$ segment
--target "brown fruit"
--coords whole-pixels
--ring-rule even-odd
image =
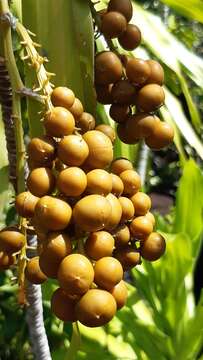
[[[76,120],[83,114],[84,110],[83,106],[81,102],[78,98],[75,98],[73,105],[69,108],[69,110],[72,114]]]
[[[141,88],[138,92],[136,101],[139,109],[146,112],[152,112],[156,110],[161,107],[164,103],[165,97],[164,91],[162,87],[156,84],[148,84]]]
[[[140,30],[137,26],[132,24],[128,24],[125,32],[124,32],[119,36],[118,40],[120,45],[126,50],[133,50],[139,46],[141,42],[141,34]]]
[[[106,171],[102,169],[96,169],[87,173],[87,193],[92,194],[106,195],[110,193],[112,189],[112,179],[110,174]]]
[[[140,240],[144,240],[153,230],[153,226],[152,223],[147,217],[143,216],[138,216],[131,222],[130,227],[130,231],[133,237]]]
[[[117,305],[117,310],[121,309],[126,303],[127,299],[128,293],[127,287],[124,281],[122,280],[113,288],[112,288],[110,292],[113,296],[116,301]]]
[[[124,270],[125,271],[129,270],[134,267],[140,264],[141,264],[141,259],[140,252],[133,247],[129,245],[128,246],[118,249],[114,252],[114,255],[119,261],[122,265]]]
[[[155,225],[155,219],[154,215],[150,212],[146,213],[145,216],[152,222],[153,228]]]
[[[58,280],[60,285],[65,291],[71,295],[81,295],[88,291],[93,282],[94,278],[94,271],[93,267],[91,263],[84,255],[78,254],[71,254],[63,259],[59,267],[58,274]]]
[[[123,279],[123,270],[121,265],[119,261],[116,259],[112,257],[104,257],[96,261],[94,268],[94,282],[100,287],[106,290],[110,290]]]
[[[131,199],[132,204],[133,202],[135,212],[135,216],[137,216],[146,215],[149,210],[150,210],[151,206],[151,200],[149,196],[144,193],[140,192],[138,192],[132,196]]]
[[[106,196],[106,200],[110,203],[112,211],[111,212],[107,220],[107,223],[105,227],[106,230],[112,230],[117,227],[120,221],[122,214],[122,208],[120,203],[118,199],[111,193]]]
[[[145,241],[141,244],[140,251],[141,256],[145,259],[149,261],[155,261],[159,259],[164,253],[166,248],[166,243],[164,237],[160,234],[156,232],[152,232]]]
[[[104,35],[106,37],[110,39],[116,38],[119,36],[126,30],[127,24],[126,18],[120,13],[115,11],[110,11],[108,12],[102,16],[101,25],[101,31]]]
[[[32,160],[29,156],[27,161],[29,169],[30,170],[32,170],[36,168],[44,167],[52,169],[53,167],[53,161],[49,160],[41,162],[40,161],[36,161]]]
[[[14,264],[16,259],[15,256],[9,254],[3,253],[5,252],[0,252],[0,270],[3,270],[10,269],[8,268]]]
[[[58,177],[57,180],[57,186],[60,191],[67,196],[75,197],[79,196],[85,191],[87,184],[87,177],[84,171],[78,167],[70,167],[60,172]]]
[[[139,174],[134,170],[124,170],[120,175],[121,180],[123,181],[124,187],[124,194],[128,196],[131,196],[138,192],[141,187],[141,180]]]
[[[118,197],[123,193],[124,187],[123,183],[119,176],[115,174],[111,173],[113,174],[110,174],[112,179],[112,191],[111,189],[112,194]]]
[[[65,87],[59,86],[61,87],[57,87],[52,91],[51,96],[51,100],[53,105],[56,106],[63,107],[67,109],[69,109],[73,104],[75,100],[75,96],[72,90],[66,87]]]
[[[27,182],[27,186],[30,192],[34,195],[38,197],[41,197],[45,195],[50,194],[53,192],[55,185],[55,177],[50,169],[41,167],[42,168],[37,168],[31,171],[28,177]]]
[[[87,144],[89,149],[89,154],[85,162],[85,166],[86,165],[92,169],[99,168],[103,169],[105,168],[112,162],[113,158],[113,147],[111,141],[106,135],[99,131],[94,130],[86,132],[83,136],[83,138]]]
[[[109,4],[108,5],[108,11],[116,11],[124,15],[128,23],[131,19],[133,14],[133,10],[131,1],[129,0],[110,0]]]
[[[129,80],[133,83],[137,85],[141,85],[141,84],[145,83],[148,78],[150,74],[150,67],[146,61],[138,58],[130,58],[127,63],[126,70],[126,74]]]
[[[112,104],[110,108],[109,114],[112,119],[118,123],[124,123],[129,115],[130,112],[129,107],[128,105]]]
[[[83,135],[86,132],[95,128],[95,118],[89,113],[85,112],[84,111],[80,117],[76,119],[76,126],[80,128],[80,131]]]
[[[126,158],[122,157],[114,159],[111,165],[111,169],[112,173],[117,174],[115,175],[120,175],[123,171],[128,170],[133,170],[133,166],[131,162]]]
[[[108,323],[112,319],[116,312],[117,307],[116,302],[113,296],[108,292],[104,290],[98,289],[91,289],[79,300],[75,308],[76,315],[78,320],[84,325],[91,327],[95,327],[102,326]]]
[[[43,248],[40,254],[39,261],[39,265],[42,272],[49,278],[57,279],[58,268],[59,269],[60,262],[55,261],[55,262],[50,261],[50,259],[47,254],[45,250],[44,252],[44,245]]]
[[[45,128],[48,135],[56,137],[63,137],[63,136],[72,134],[74,130],[75,125],[75,121],[73,116],[70,111],[63,107],[55,107],[50,111],[49,111],[45,114],[44,123]]]
[[[41,284],[47,280],[47,278],[45,274],[41,271],[39,264],[39,257],[37,256],[35,257],[34,257],[28,261],[25,270],[25,276],[27,280],[33,284]]]
[[[38,202],[35,208],[35,215],[36,219],[41,226],[46,229],[55,231],[57,230],[61,230],[65,229],[68,225],[70,221],[72,213],[72,210],[68,203],[60,199],[49,196],[43,196]]]
[[[109,256],[111,256],[114,248],[114,240],[113,236],[109,233],[105,231],[97,231],[99,232],[94,232],[90,234],[90,235],[86,241],[85,246],[85,251],[88,257],[92,258],[93,260],[97,260],[104,257]]]
[[[122,247],[127,245],[130,240],[130,233],[129,229],[127,225],[122,225],[121,227],[120,225],[114,234],[115,244],[116,247]]]
[[[104,124],[102,124],[98,125],[95,129],[95,130],[100,131],[110,138],[110,139],[113,144],[116,138],[116,133],[112,126]]]
[[[60,142],[58,146],[58,155],[59,159],[63,161],[66,165],[71,166],[78,166],[82,165],[88,156],[89,152],[89,149],[87,144],[81,136],[75,135],[70,135],[65,137],[60,141]]]
[[[165,122],[159,121],[161,122],[156,123],[156,125],[151,135],[145,139],[145,143],[152,149],[155,150],[159,150],[170,145],[170,143],[172,143],[174,136],[174,130],[172,127],[172,126]]]
[[[75,322],[77,319],[76,320],[75,310],[75,306],[76,302],[70,299],[64,291],[63,289],[59,288],[53,293],[51,300],[51,310],[55,315],[57,317],[61,320],[65,322],[67,321],[71,322]]]
[[[117,134],[119,138],[123,143],[128,144],[134,144],[138,143],[140,139],[135,135],[137,134],[133,132],[131,133],[126,126],[126,123],[122,123],[118,125],[117,130]]]
[[[108,223],[109,218],[112,212],[111,204],[109,202],[106,198],[100,195],[90,195],[84,197],[77,202],[73,210],[73,218],[75,223],[80,229],[85,231],[90,232],[101,230],[105,227]]]
[[[123,105],[130,105],[132,104],[136,94],[136,90],[135,88],[128,80],[124,79],[125,80],[120,80],[114,84],[111,91],[111,95],[114,103],[116,104]]]
[[[55,232],[50,232],[48,235],[44,244],[44,250],[48,260],[49,258],[50,263],[56,263],[60,264],[60,263],[65,257],[71,253],[72,249],[72,245],[71,240],[68,234],[67,233]]]
[[[28,145],[28,155],[32,162],[36,162],[42,166],[37,166],[39,167],[44,166],[42,165],[46,166],[47,162],[51,162],[55,159],[56,153],[56,144],[53,138],[49,136],[43,135],[44,136],[32,138]]]
[[[96,84],[96,87],[97,101],[101,103],[102,104],[111,104],[112,102],[111,90],[113,85],[114,84],[100,85]]]
[[[120,60],[117,55],[110,51],[105,51],[98,53],[95,58],[95,80],[96,84],[105,85],[114,83],[119,80],[122,76],[123,71],[122,64]]]
[[[121,223],[131,220],[133,217],[135,212],[133,204],[131,200],[126,197],[123,196],[118,199],[120,203],[122,208],[122,212]]]
[[[127,133],[132,134],[131,137],[137,139],[135,138],[143,139],[143,138],[151,136],[156,126],[160,121],[158,117],[157,116],[144,113],[140,113],[133,115],[129,116],[126,122],[126,129]]]
[[[17,228],[13,227],[9,227],[2,229],[0,232],[0,251],[10,254],[17,252],[22,249],[22,248],[25,243],[25,237]]]
[[[26,191],[17,195],[15,201],[15,207],[18,214],[23,217],[28,218],[33,217],[34,215],[35,207],[39,199],[39,198],[33,195],[28,191]]]
[[[164,71],[162,67],[157,61],[153,60],[148,60],[145,62],[147,62],[149,66],[151,71],[149,76],[146,82],[146,84],[157,84],[161,86],[163,85],[164,81]]]

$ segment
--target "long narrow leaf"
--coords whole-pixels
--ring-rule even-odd
[[[203,2],[200,0],[186,0],[188,1],[182,0],[160,0],[164,3],[171,7],[181,15],[187,17],[191,18],[192,20],[196,20],[202,23],[203,23]]]

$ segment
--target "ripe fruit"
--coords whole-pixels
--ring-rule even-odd
[[[29,260],[26,266],[25,271],[25,276],[28,281],[34,284],[41,284],[47,280],[47,279],[46,275],[42,272],[39,266],[39,257],[37,256]]]
[[[13,227],[8,227],[0,231],[0,251],[10,254],[17,252],[22,248],[25,243],[25,238],[24,236],[17,228]]]
[[[108,292],[104,290],[98,289],[91,289],[79,300],[75,308],[75,312],[78,320],[84,325],[91,327],[95,327],[102,326],[108,323],[112,319],[116,312],[117,307],[116,302],[113,296]]]
[[[121,223],[131,220],[133,217],[135,212],[133,204],[131,200],[126,197],[121,197],[118,199],[120,203],[122,208],[122,212]]]
[[[122,264],[124,271],[127,271],[136,266],[142,263],[141,262],[140,252],[133,247],[129,245],[128,246],[118,249],[114,252],[114,256],[118,259],[121,264]]]
[[[18,214],[23,217],[29,218],[34,216],[35,207],[39,199],[39,198],[33,195],[28,191],[26,191],[17,195],[15,201],[15,207]]]
[[[142,192],[138,192],[132,196],[131,199],[132,204],[133,202],[135,212],[135,216],[145,215],[150,209],[151,207],[151,200],[149,196]]]
[[[60,263],[63,259],[64,258],[71,253],[72,249],[72,245],[71,240],[68,234],[59,232],[50,232],[47,237],[43,247],[47,257],[49,259],[50,263],[56,263],[60,264]]]
[[[100,195],[90,195],[84,197],[75,204],[73,211],[73,217],[76,225],[82,230],[89,232],[97,231],[103,229],[107,224],[112,211],[111,205],[108,200],[104,197]]]
[[[120,175],[123,171],[128,170],[133,170],[133,166],[131,162],[126,158],[121,157],[114,160],[113,161],[111,164],[111,169],[112,173],[117,174],[115,175]]]
[[[124,170],[120,175],[121,180],[123,181],[124,187],[124,194],[130,196],[134,195],[137,191],[138,192],[141,187],[141,181],[140,177],[136,171],[134,170]]]
[[[88,148],[87,144],[82,137],[83,136],[74,135],[70,135],[65,137],[60,141],[60,142],[58,146],[58,155],[59,159],[69,166],[81,166],[88,156],[89,152],[89,148]]]
[[[118,247],[122,247],[127,245],[130,240],[130,233],[129,229],[127,225],[121,225],[123,226],[119,226],[115,233],[114,231],[115,246]]]
[[[119,261],[116,259],[112,257],[103,257],[96,262],[94,268],[94,281],[98,286],[107,290],[110,290],[123,279],[123,270],[121,265]]]
[[[96,169],[87,173],[87,193],[92,194],[106,195],[110,193],[112,189],[112,179],[110,174],[106,171],[102,169]]]
[[[123,105],[131,105],[135,97],[136,91],[135,87],[127,80],[120,80],[114,84],[111,91],[111,95],[114,103],[116,104]]]
[[[137,114],[129,116],[126,122],[126,125],[127,133],[132,134],[131,137],[139,138],[140,139],[151,136],[158,122],[160,122],[159,118],[157,116],[144,113],[137,113]]]
[[[79,116],[76,120],[76,126],[80,128],[80,131],[82,134],[90,130],[93,130],[95,127],[95,119],[90,113],[84,112],[83,112],[80,117]]]
[[[124,32],[119,36],[118,40],[120,45],[126,50],[133,50],[139,46],[141,42],[141,34],[140,30],[137,26],[132,24],[128,24],[125,32]]]
[[[15,260],[15,256],[9,254],[3,253],[5,252],[0,252],[0,270],[3,270],[10,269],[8,268],[14,264],[16,259]]]
[[[115,83],[117,81],[122,77],[123,67],[122,69],[122,64],[120,60],[117,55],[110,51],[104,51],[99,53],[98,53],[95,58],[95,81],[97,84],[104,85]]]
[[[66,294],[63,289],[59,288],[53,293],[51,300],[51,310],[60,320],[65,321],[63,322],[69,321],[73,322],[76,321],[75,308],[75,301],[71,300]]]
[[[41,252],[39,258],[39,265],[42,272],[49,278],[57,279],[58,268],[59,269],[60,262],[57,261],[51,262],[49,257],[46,251],[44,251],[44,246],[42,250],[41,248]]]
[[[58,274],[58,280],[60,285],[65,291],[71,295],[81,295],[88,291],[94,279],[94,271],[93,267],[91,263],[84,255],[78,254],[71,254],[63,259],[59,267]]]
[[[118,123],[124,123],[127,118],[130,112],[129,107],[128,105],[112,104],[110,108],[109,114],[112,119]]]
[[[112,173],[111,175],[112,181],[112,191],[111,189],[112,194],[118,197],[123,193],[124,187],[123,183],[119,176],[116,175]]]
[[[53,138],[49,136],[44,135],[40,137],[38,137],[32,138],[32,139],[28,145],[28,154],[30,158],[33,162],[36,162],[42,166],[45,165],[46,167],[47,162],[50,162],[55,159],[56,151],[56,144]]]
[[[92,258],[93,260],[97,260],[104,257],[109,256],[111,256],[114,248],[114,240],[113,236],[109,233],[105,231],[97,231],[99,232],[95,232],[91,233],[86,241],[85,246],[85,251],[88,257]]]
[[[151,136],[145,139],[146,144],[151,148],[154,150],[159,150],[163,148],[168,146],[173,141],[174,135],[174,131],[172,127],[168,123],[160,121],[155,126]]]
[[[52,91],[51,96],[51,100],[53,105],[56,106],[63,107],[67,109],[69,109],[73,104],[75,100],[75,96],[72,90],[66,87],[65,87],[59,86],[61,87],[57,87]]]
[[[54,190],[55,184],[55,177],[50,169],[41,167],[42,168],[37,168],[32,170],[29,175],[27,181],[27,186],[30,192],[34,195],[38,197],[41,197],[45,195],[50,194]]]
[[[116,134],[114,128],[109,125],[103,124],[98,125],[95,129],[95,130],[100,131],[110,138],[110,139],[113,144],[116,138]]]
[[[85,166],[86,165],[92,169],[99,168],[103,169],[109,165],[113,159],[113,149],[111,141],[106,135],[99,131],[94,130],[86,132],[83,136],[83,138],[87,144],[89,149],[89,154],[85,162]]]
[[[108,5],[108,11],[116,11],[124,15],[128,23],[131,19],[133,14],[133,10],[131,1],[129,0],[110,0],[109,4]]]
[[[146,213],[145,216],[152,222],[153,228],[155,225],[155,219],[154,215],[150,212]]]
[[[106,37],[111,39],[115,38],[119,36],[125,31],[127,26],[127,22],[125,18],[121,13],[114,11],[110,11],[108,12],[102,16],[101,27],[101,31],[104,35]]]
[[[75,126],[75,121],[73,116],[70,111],[63,107],[55,107],[50,111],[49,111],[45,114],[44,123],[45,128],[48,135],[56,137],[63,137],[63,136],[72,134],[73,131]]]
[[[166,248],[166,244],[165,240],[162,235],[156,232],[152,232],[142,244],[141,242],[140,252],[142,257],[147,260],[150,261],[155,261],[159,259],[164,253]]]
[[[134,237],[137,239],[143,240],[153,231],[153,227],[152,223],[147,217],[143,216],[138,216],[131,222],[130,227],[130,231],[133,237]]]
[[[83,170],[78,167],[70,167],[60,172],[58,177],[57,180],[57,186],[60,191],[67,196],[76,197],[74,196],[79,196],[85,191],[87,184],[87,179],[86,175]]]
[[[110,293],[111,293],[116,301],[117,305],[117,310],[121,309],[126,303],[128,294],[127,287],[124,281],[122,279],[115,287],[111,289]]]
[[[152,112],[156,110],[164,104],[165,96],[164,91],[162,87],[156,84],[148,84],[143,87],[138,91],[137,98],[137,106],[138,106],[140,110],[142,110],[146,112]]]
[[[112,102],[111,90],[113,85],[114,84],[101,85],[96,84],[97,101],[103,104],[111,104]]]
[[[112,211],[111,212],[107,220],[105,227],[106,230],[112,230],[117,227],[118,223],[119,224],[122,214],[122,208],[118,199],[111,193],[106,196],[106,200],[110,203]]]
[[[126,128],[127,123],[122,123],[118,125],[117,130],[117,134],[120,140],[126,144],[135,144],[139,142],[139,137],[137,137],[136,133],[132,132],[129,131],[127,127]]]
[[[69,110],[72,114],[76,120],[77,122],[77,118],[78,118],[82,115],[84,110],[83,106],[81,102],[78,98],[75,98],[73,105],[69,108]]]
[[[130,58],[127,63],[126,68],[126,74],[129,80],[135,84],[138,85],[145,83],[149,76],[151,71],[150,72],[150,67],[147,62],[141,59],[137,58]]]
[[[161,86],[163,85],[164,81],[164,71],[162,67],[157,61],[152,60],[148,60],[145,62],[147,62],[150,68],[150,74],[146,82],[146,84],[157,84]]]
[[[72,210],[68,203],[60,199],[49,196],[43,196],[38,202],[35,208],[35,215],[36,219],[41,226],[46,229],[55,231],[58,230],[62,230],[66,228],[70,221],[72,213]]]

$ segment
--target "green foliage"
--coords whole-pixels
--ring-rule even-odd
[[[196,20],[202,23],[203,23],[203,4],[201,0],[186,0],[188,1],[180,0],[160,0],[164,3],[168,5],[174,9],[176,11],[183,16],[188,17],[194,20]]]

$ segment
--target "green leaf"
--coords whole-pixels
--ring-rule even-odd
[[[187,0],[187,2],[184,0],[160,0],[164,3],[171,7],[181,15],[192,19],[192,20],[196,20],[202,23],[203,23],[203,4],[201,0]]]

